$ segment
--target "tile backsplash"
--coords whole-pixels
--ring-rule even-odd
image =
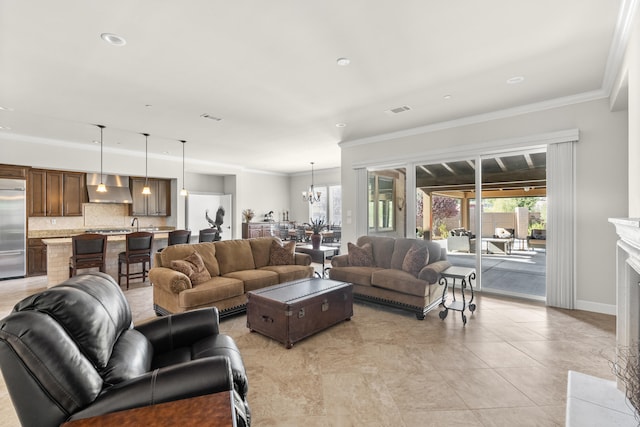
[[[85,203],[83,206],[83,216],[79,217],[29,217],[28,222],[30,231],[39,230],[73,229],[98,228],[110,228],[131,227],[131,222],[133,217],[128,215],[128,205],[124,204],[109,204]],[[167,225],[167,217],[139,217],[140,227],[159,227]]]

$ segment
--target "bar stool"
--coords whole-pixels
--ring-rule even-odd
[[[191,232],[190,230],[173,230],[168,233],[168,239],[167,246],[179,244],[186,244],[190,242]],[[164,248],[159,248],[157,252],[161,252]]]
[[[126,277],[127,289],[129,288],[129,281],[133,278],[142,278],[142,282],[146,281],[146,276],[148,271],[147,264],[151,265],[151,254],[153,239],[153,233],[147,232],[133,232],[126,235],[126,251],[118,254],[118,284],[121,285],[121,277]],[[130,272],[130,265],[142,263],[142,271],[138,272]],[[126,263],[126,273],[122,273],[122,265]]]
[[[72,237],[72,255],[69,260],[69,277],[75,276],[78,269],[82,269],[98,267],[100,272],[106,273],[106,259],[107,237],[108,236],[94,233],[77,235]]]
[[[216,229],[210,228],[206,228],[208,229],[203,229],[199,231],[199,242],[213,242],[215,239],[218,232]]]

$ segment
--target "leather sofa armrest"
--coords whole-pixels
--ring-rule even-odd
[[[343,255],[338,255],[334,256],[331,260],[331,263],[332,267],[345,267],[349,266],[348,258],[348,254],[341,254]]]
[[[183,346],[188,346],[197,341],[208,336],[219,334],[219,315],[217,307],[209,307],[170,315],[155,319],[134,327],[149,340],[154,349],[154,353],[164,353]]]
[[[226,356],[215,356],[195,360],[158,369],[136,378],[113,386],[103,393],[89,406],[71,416],[69,420],[81,419],[133,408],[140,407],[225,391],[234,390],[230,361]]]
[[[182,273],[167,267],[152,267],[149,272],[149,281],[155,286],[160,288],[169,293],[178,294],[184,290],[192,288],[192,283],[188,276]]]
[[[441,272],[445,270],[451,266],[451,262],[444,260],[431,263],[426,266],[422,268],[418,275],[418,279],[424,280],[431,284],[434,284],[438,282]]]
[[[308,254],[295,252],[294,255],[294,261],[296,265],[308,266],[311,265],[312,260],[310,255]]]

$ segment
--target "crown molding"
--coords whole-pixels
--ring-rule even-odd
[[[342,148],[346,148],[397,139],[466,126],[501,119],[577,104],[602,99],[608,96],[602,89],[592,91],[583,93],[516,107],[462,118],[418,127],[364,138],[341,142],[339,145]]]

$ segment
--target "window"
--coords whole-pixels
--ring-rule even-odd
[[[311,219],[324,219],[329,226],[340,226],[342,218],[342,210],[341,187],[340,185],[328,186],[315,186],[316,190],[321,192],[320,201],[309,205],[309,214]]]
[[[368,225],[370,233],[404,230],[404,217],[402,216],[404,207],[404,189],[405,177],[404,170],[390,170],[386,171],[369,172],[368,183]]]

